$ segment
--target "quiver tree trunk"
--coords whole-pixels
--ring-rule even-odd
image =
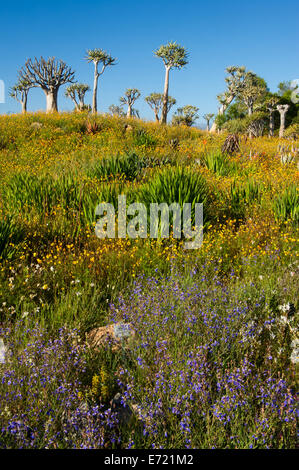
[[[21,102],[22,110],[22,114],[26,114],[27,110],[27,97],[27,96],[23,98],[25,99]]]
[[[132,104],[131,106],[129,103],[127,112],[126,117],[128,118],[132,117]]]
[[[162,124],[166,124],[167,120],[168,99],[169,79],[169,74],[170,68],[166,66],[165,81],[164,87],[163,102],[162,113],[161,118],[161,122]]]
[[[283,105],[277,105],[277,110],[279,111],[280,117],[280,125],[279,134],[279,138],[283,138],[285,129],[285,117],[287,112],[289,108],[289,105],[287,104]]]
[[[274,110],[273,108],[269,108],[269,136],[272,137],[274,136]]]
[[[51,90],[50,89],[46,89],[44,90],[46,97],[46,111],[47,113],[56,112],[58,111],[58,105],[57,100],[58,94],[58,90],[59,89],[55,88]]]
[[[223,115],[228,107],[232,102],[235,96],[233,95],[232,95],[227,98],[226,103],[223,103],[219,109],[218,114],[219,115]],[[210,131],[211,133],[215,133],[217,129],[217,125],[216,120],[215,120],[212,125]]]
[[[29,90],[23,91],[23,92],[20,100],[18,100],[21,105],[22,109],[22,114],[26,114],[27,112],[27,106],[28,94]]]
[[[78,108],[77,109],[78,111],[82,111],[84,108],[84,102],[81,98],[81,100],[79,100]]]
[[[95,114],[97,113],[97,95],[98,81],[99,75],[97,67],[98,67],[97,63],[95,63],[94,82],[93,89],[92,108],[92,113]]]

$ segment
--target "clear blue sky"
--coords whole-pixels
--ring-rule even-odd
[[[153,119],[153,114],[143,98],[151,92],[163,92],[164,71],[163,62],[152,54],[155,49],[171,40],[176,41],[187,48],[190,54],[188,66],[180,71],[172,70],[170,77],[170,94],[176,98],[178,106],[193,104],[200,108],[200,114],[217,111],[217,95],[224,90],[225,67],[229,65],[244,65],[265,79],[271,90],[275,91],[279,82],[299,78],[299,2],[292,0],[279,1],[259,0],[236,1],[166,0],[157,1],[115,0],[43,2],[33,0],[17,1],[0,3],[1,28],[0,33],[0,77],[6,84],[6,103],[0,105],[0,113],[18,112],[21,106],[7,95],[8,90],[16,81],[18,71],[29,57],[54,56],[63,60],[74,68],[77,81],[92,85],[93,66],[84,60],[86,49],[103,48],[119,60],[116,66],[108,68],[99,81],[98,108],[105,112],[111,104],[119,104],[119,98],[127,88],[139,88],[143,96],[134,104],[144,118]],[[45,110],[44,93],[39,89],[30,90],[28,111]],[[72,102],[64,97],[64,85],[59,92],[59,110],[73,110]],[[91,103],[91,93],[88,93],[86,101]]]

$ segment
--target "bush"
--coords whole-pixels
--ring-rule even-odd
[[[206,167],[211,171],[220,176],[227,176],[227,175],[235,173],[237,170],[237,164],[230,162],[228,158],[220,152],[215,152],[217,153],[210,153],[204,156],[203,161]]]
[[[143,146],[147,148],[154,148],[157,144],[157,140],[143,129],[138,129],[134,131],[134,133],[133,144],[137,146]]]
[[[282,222],[286,221],[290,219],[297,225],[299,221],[299,203],[298,190],[296,185],[290,185],[284,192],[277,196],[273,204],[274,215],[276,220]]]
[[[299,123],[297,123],[290,125],[285,131],[284,136],[287,138],[292,139],[294,140],[299,138]]]
[[[254,137],[262,136],[268,119],[266,113],[262,112],[256,112],[251,115],[241,119],[235,119],[226,121],[223,125],[222,128],[226,130],[230,133],[249,133],[251,132]]]
[[[6,258],[10,258],[12,257],[18,243],[23,240],[24,236],[24,232],[23,228],[10,217],[6,217],[0,220],[0,260]]]
[[[139,157],[136,153],[132,152],[121,156],[116,156],[109,158],[105,158],[103,159],[88,171],[88,176],[95,177],[100,180],[112,176],[123,176],[129,181],[136,179],[140,174],[142,169],[146,166],[146,161],[144,157]]]
[[[159,204],[164,202],[169,205],[175,202],[179,204],[182,208],[184,203],[191,203],[192,211],[192,223],[194,223],[194,209],[196,203],[203,203],[204,223],[209,222],[211,215],[210,203],[208,199],[208,188],[205,180],[201,174],[182,167],[173,167],[160,170],[147,184],[142,187],[138,193],[138,200],[143,203],[149,208],[151,203],[155,203]]]

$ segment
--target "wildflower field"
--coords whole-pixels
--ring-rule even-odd
[[[227,134],[210,134],[194,128],[162,125],[140,120],[98,115],[92,118],[84,113],[0,115],[0,448],[104,448],[109,449],[148,448],[294,448],[296,444],[296,390],[299,342],[298,335],[299,284],[298,239],[298,141],[263,137],[241,139],[239,152],[231,156],[220,152]],[[117,208],[117,196],[125,193],[128,202],[204,202],[204,236],[202,248],[186,251],[183,241],[174,238],[164,239],[96,238],[94,209],[99,202],[111,202]],[[91,331],[108,325],[121,330],[117,344],[110,337],[96,346],[89,340]]]

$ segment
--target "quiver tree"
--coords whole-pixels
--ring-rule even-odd
[[[161,123],[166,124],[167,120],[168,97],[169,83],[169,73],[172,68],[176,68],[180,69],[188,63],[187,59],[188,55],[186,49],[175,42],[170,42],[166,45],[163,45],[153,53],[158,57],[162,59],[165,67],[165,80],[163,98],[163,102],[161,119]]]
[[[116,59],[103,50],[101,49],[94,49],[89,51],[88,49],[86,59],[89,63],[93,62],[94,66],[94,83],[93,88],[92,109],[92,113],[97,113],[97,96],[98,80],[100,76],[105,72],[106,67],[110,66],[115,65]],[[98,67],[101,63],[101,69],[99,72]]]
[[[253,114],[249,115],[243,120],[250,138],[254,137],[258,137],[262,136],[267,122],[266,117],[267,117],[266,113],[262,111],[257,111],[259,112],[254,112]]]
[[[40,87],[44,92],[46,96],[46,111],[51,112],[58,111],[58,103],[57,105],[58,91],[60,86],[66,83],[72,83],[74,78],[74,73],[62,60],[57,60],[53,57],[46,60],[42,57],[38,60],[36,57],[33,62],[32,59],[27,60],[25,65],[20,72],[20,79],[30,83],[30,87]]]
[[[225,79],[227,86],[227,90],[222,94],[218,95],[218,100],[221,105],[218,111],[218,115],[220,116],[224,115],[225,111],[242,89],[244,85],[245,76],[247,72],[244,66],[230,66],[225,69],[228,75]],[[217,127],[217,121],[214,122],[211,128],[211,132],[215,132]]]
[[[28,95],[29,91],[32,86],[31,85],[27,80],[19,79],[19,80],[16,85],[13,86],[10,91],[10,96],[15,99],[21,104],[22,108],[22,112],[23,114],[27,112],[27,105]]]
[[[138,98],[139,98],[141,94],[139,90],[134,88],[132,89],[127,89],[124,96],[120,98],[120,103],[123,105],[127,105],[128,107],[126,117],[129,118],[133,116],[133,105]],[[135,114],[136,116],[136,111]]]
[[[273,96],[269,98],[266,103],[266,107],[269,113],[269,136],[272,137],[274,136],[274,125],[275,127],[274,118],[274,113],[277,109],[276,108],[277,102],[278,104],[279,98],[277,97]]]
[[[255,74],[251,72],[247,72],[241,88],[238,94],[238,96],[243,102],[247,106],[248,115],[251,116],[254,110],[254,105],[266,95],[267,91],[267,86],[263,79],[262,79]]]
[[[86,92],[90,90],[89,86],[85,84],[80,84],[76,83],[71,85],[67,88],[65,92],[65,96],[71,99],[75,105],[75,109],[78,111],[82,111],[86,108],[85,107],[84,101]]]
[[[285,105],[277,105],[277,109],[280,115],[280,125],[279,134],[279,138],[283,138],[285,129],[285,117],[287,112],[289,108],[289,105],[287,104],[283,104]]]
[[[145,98],[145,100],[152,110],[154,111],[156,122],[160,122],[160,114],[163,103],[163,94],[161,93],[151,93],[150,95]],[[167,114],[168,114],[172,106],[176,104],[176,100],[170,96],[168,94],[167,105]]]
[[[214,115],[215,114],[210,113],[208,114],[203,115],[203,117],[206,121],[207,122],[207,126],[206,129],[208,133],[210,129],[210,121],[213,119]]]
[[[177,109],[176,113],[173,116],[173,124],[176,125],[182,125],[182,124],[187,126],[190,127],[194,124],[195,120],[200,116],[196,113],[200,110],[196,107],[191,105],[187,105],[185,106]]]
[[[113,104],[109,106],[109,111],[112,115],[113,116],[123,117],[125,116],[125,112],[123,110],[122,106],[118,106]]]

